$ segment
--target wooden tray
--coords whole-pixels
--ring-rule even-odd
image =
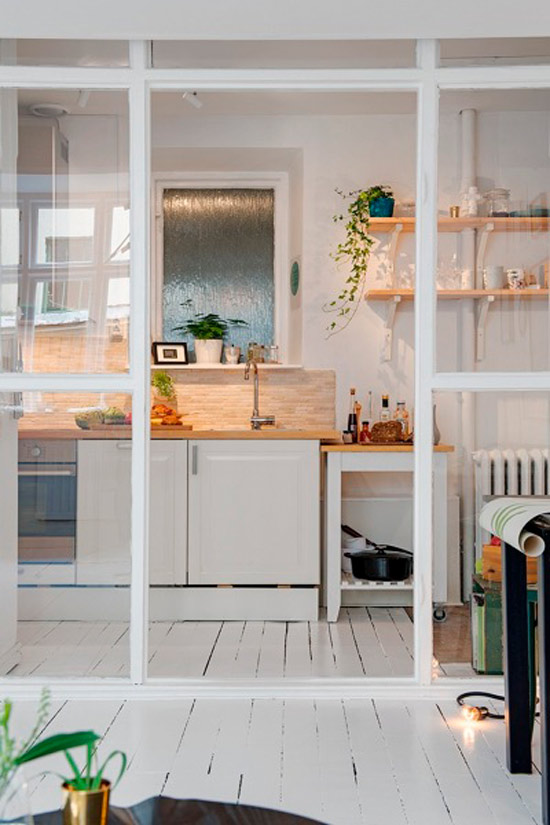
[[[119,425],[111,424],[98,424],[100,423],[91,425],[88,429],[95,431],[100,431],[118,433],[130,433],[132,429],[132,425],[130,424]],[[176,432],[186,430],[192,430],[193,426],[189,424],[172,425],[152,424],[150,430],[159,431]]]

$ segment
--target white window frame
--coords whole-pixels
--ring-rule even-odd
[[[275,343],[279,344],[282,363],[288,361],[289,324],[289,293],[287,283],[289,252],[289,228],[288,224],[289,194],[288,174],[284,172],[269,172],[261,173],[245,171],[235,172],[190,173],[160,173],[153,175],[155,211],[153,216],[154,224],[152,231],[153,248],[152,253],[153,268],[152,273],[151,302],[152,306],[152,330],[153,340],[163,340],[162,296],[163,288],[164,229],[163,214],[163,193],[165,189],[208,188],[221,189],[225,188],[270,189],[274,191],[274,242],[273,263],[274,285],[274,314],[273,318]]]
[[[99,89],[128,90],[130,100],[130,138],[131,276],[130,373],[99,375],[0,374],[0,392],[27,391],[54,391],[125,392],[133,395],[132,490],[132,563],[130,653],[130,680],[51,679],[57,696],[195,696],[222,689],[225,695],[293,695],[301,693],[384,696],[456,695],[461,680],[432,680],[432,615],[431,592],[432,570],[432,393],[436,391],[550,391],[550,371],[531,373],[437,373],[435,369],[435,267],[437,248],[437,142],[439,89],[550,89],[550,66],[439,67],[437,40],[418,41],[418,67],[397,69],[247,70],[148,69],[148,42],[130,42],[131,68],[92,68],[0,66],[0,88]],[[415,674],[407,679],[316,680],[294,683],[215,685],[192,681],[151,680],[147,678],[148,579],[149,405],[150,361],[149,357],[150,177],[150,92],[158,90],[178,90],[182,88],[223,91],[263,90],[340,91],[412,91],[417,93],[417,203],[423,207],[418,212],[416,238],[416,271],[424,276],[417,281],[415,308],[415,457],[414,542],[418,550],[415,569]],[[0,683],[13,696],[36,695],[40,681],[5,678]],[[492,679],[477,679],[476,687],[494,683]]]

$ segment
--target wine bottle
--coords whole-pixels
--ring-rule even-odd
[[[355,405],[355,397],[356,389],[351,387],[350,392],[350,400],[348,417],[347,426],[347,431],[351,434],[353,443],[357,441],[357,423]]]
[[[380,421],[387,421],[391,419],[391,414],[389,404],[389,395],[383,393],[382,398],[380,417]]]

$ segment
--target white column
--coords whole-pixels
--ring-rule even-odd
[[[438,57],[437,41],[421,39],[418,43],[418,60],[423,76],[418,95],[417,124],[416,288],[415,295],[415,403],[414,508],[414,549],[415,553],[414,596],[415,677],[422,685],[431,683],[433,645],[432,614],[433,520],[432,480],[433,460],[432,393],[431,387],[434,370],[435,328],[435,277],[437,254],[437,157],[439,120],[438,111],[438,91],[434,74]]]
[[[150,401],[149,316],[149,173],[150,163],[149,140],[149,92],[144,78],[147,65],[147,44],[143,41],[132,41],[130,45],[130,58],[133,71],[130,89],[130,201],[131,213],[130,222],[131,254],[130,285],[131,298],[130,325],[130,368],[134,385],[132,409],[133,438],[132,451],[132,537],[131,548],[132,564],[131,587],[130,665],[131,680],[135,683],[142,683],[146,677],[148,612],[149,449],[150,443],[149,405]]]

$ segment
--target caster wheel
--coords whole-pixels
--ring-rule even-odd
[[[433,617],[434,621],[438,623],[442,623],[446,621],[447,617],[447,613],[445,608],[441,607],[436,607],[433,611]]]

